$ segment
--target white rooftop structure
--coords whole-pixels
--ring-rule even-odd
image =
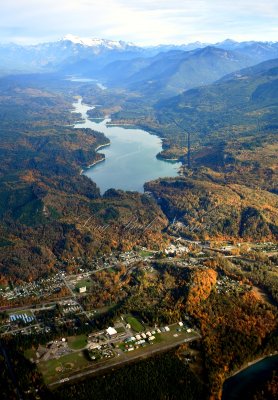
[[[111,336],[112,336],[116,334],[117,334],[117,333],[116,329],[112,327],[108,327],[106,330],[106,333]]]
[[[145,333],[142,333],[141,335],[143,339],[146,339],[147,337]]]

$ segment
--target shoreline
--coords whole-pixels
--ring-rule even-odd
[[[278,352],[273,352],[273,353],[266,355],[260,357],[254,360],[249,362],[242,367],[238,370],[233,373],[226,378],[225,381],[235,376],[243,371],[265,359],[271,357],[277,356],[278,354]]]
[[[158,152],[158,156],[157,154],[156,158],[162,161],[173,162],[173,163],[180,162],[181,162],[179,158],[163,158],[163,156],[160,156]]]
[[[93,162],[93,163],[86,166],[80,170],[80,175],[82,175],[83,174],[85,170],[89,169],[95,165],[101,162],[105,161],[105,156],[102,156],[104,157],[100,159]],[[109,142],[102,144],[96,147],[94,150],[96,152],[100,149],[111,145],[111,144],[110,140]],[[74,129],[75,128],[77,124],[84,124],[82,123],[86,122],[86,118],[76,122],[72,125]],[[79,97],[78,100],[77,104],[82,102],[82,97]],[[88,107],[92,107],[89,109],[93,109],[96,107],[87,105]],[[79,113],[74,110],[72,111],[72,113],[76,112],[78,115]]]
[[[104,157],[98,160],[97,160],[91,164],[89,164],[89,165],[84,168],[86,169],[81,169],[80,174],[81,176],[85,170],[89,169],[99,163],[105,161],[105,155]]]
[[[99,149],[110,146],[111,144],[110,140],[109,142],[105,143],[107,144],[102,144],[98,146],[95,148],[95,152],[97,152]]]
[[[90,164],[85,168],[88,169],[99,163],[103,161],[105,161],[105,157],[104,157],[101,159],[97,160],[91,164]]]
[[[86,169],[89,169],[99,163],[103,161],[105,161],[105,155],[104,157],[100,159],[95,161],[91,164],[90,163],[87,167],[86,165]]]
[[[242,367],[231,374],[223,381],[222,386],[220,392],[221,400],[226,400],[235,399],[239,398],[239,394],[243,394],[247,392],[249,388],[254,386],[259,378],[263,373],[263,379],[261,383],[267,381],[271,375],[277,364],[278,350],[271,353],[260,357],[259,357],[252,361],[246,363]]]
[[[132,124],[127,124],[129,123],[124,124],[110,123],[105,124],[108,126],[114,126],[118,127],[116,126],[120,127],[129,126],[135,126]],[[109,117],[108,115],[107,120]]]

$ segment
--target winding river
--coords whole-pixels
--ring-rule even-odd
[[[143,130],[132,127],[115,126],[109,125],[110,119],[106,118],[103,120],[90,120],[87,114],[88,110],[94,108],[82,103],[82,98],[73,104],[75,112],[82,114],[82,121],[75,124],[75,128],[88,128],[104,133],[106,137],[110,139],[110,145],[98,151],[105,155],[105,161],[98,163],[82,172],[94,181],[100,189],[102,195],[108,188],[121,189],[127,191],[133,191],[144,192],[143,186],[145,182],[162,177],[173,177],[178,175],[178,171],[181,165],[180,162],[173,163],[157,159],[156,156],[162,149],[162,143],[160,138]]]

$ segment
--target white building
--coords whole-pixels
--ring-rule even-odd
[[[116,329],[112,327],[108,327],[106,330],[106,333],[110,336],[116,335],[117,333]]]
[[[141,335],[143,339],[146,339],[147,337],[145,333],[142,333]]]

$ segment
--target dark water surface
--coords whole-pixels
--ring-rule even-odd
[[[239,373],[230,378],[225,381],[223,388],[222,400],[240,400],[249,399],[250,394],[254,393],[259,386],[272,378],[273,372],[278,370],[278,355],[268,357],[256,363],[245,369]]]

